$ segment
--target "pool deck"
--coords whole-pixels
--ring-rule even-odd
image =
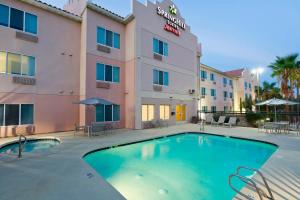
[[[119,130],[108,134],[90,138],[79,135],[74,137],[72,132],[57,133],[45,135],[31,136],[29,138],[52,137],[61,138],[62,144],[43,154],[30,154],[24,153],[23,158],[19,159],[14,156],[0,154],[0,200],[62,200],[66,199],[75,200],[120,200],[125,199],[97,173],[83,161],[82,156],[88,152],[96,149],[118,145],[162,136],[185,132],[200,132],[199,125],[187,124],[160,129],[140,130]],[[258,133],[256,129],[239,127],[231,128],[215,127],[207,126],[204,132],[208,133],[252,139],[270,142],[278,145],[279,148],[266,163],[261,170],[267,178],[276,200],[300,200],[300,137],[293,134],[287,135],[271,135],[263,133]],[[16,138],[9,138],[7,139],[0,139],[0,145],[18,139]],[[246,188],[242,189],[247,193],[253,193]],[[236,199],[244,199],[237,196]]]

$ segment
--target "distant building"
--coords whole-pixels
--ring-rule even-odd
[[[255,98],[255,88],[258,84],[256,77],[252,74],[246,69],[241,69],[230,71],[223,72],[212,67],[200,63],[200,72],[199,77],[200,81],[200,97],[199,106],[201,111],[208,111],[210,112],[223,111],[227,112],[232,111],[240,111],[240,104],[247,98],[251,98],[254,102]]]

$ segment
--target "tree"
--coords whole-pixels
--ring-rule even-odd
[[[254,105],[252,99],[252,97],[246,97],[244,101],[242,103],[243,109],[244,107],[246,111],[252,111],[252,106]]]

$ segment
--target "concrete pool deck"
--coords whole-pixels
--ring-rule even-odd
[[[41,154],[24,154],[22,159],[18,159],[14,156],[0,154],[0,200],[58,200],[65,199],[80,200],[85,199],[92,200],[96,199],[105,200],[120,200],[124,198],[98,174],[87,164],[83,161],[82,156],[92,150],[137,141],[184,132],[199,132],[199,125],[187,124],[160,129],[138,130],[118,130],[101,136],[89,138],[82,136],[73,137],[73,132],[56,133],[52,134],[32,136],[28,138],[51,137],[57,137],[61,139],[62,144],[49,150],[49,152]],[[230,129],[228,128],[207,126],[203,132],[265,141],[277,144],[279,148],[266,163],[261,170],[267,178],[276,200],[280,199],[293,200],[300,200],[300,138],[292,134],[288,135],[271,135],[263,133],[258,133],[257,129],[249,128],[237,127]],[[0,139],[0,145],[18,139],[16,138],[8,138],[6,139]],[[237,196],[236,199],[244,199]]]

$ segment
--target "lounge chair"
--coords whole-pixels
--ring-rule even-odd
[[[203,120],[207,123],[212,123],[213,117],[211,114],[206,114],[204,119]]]
[[[224,116],[220,116],[217,122],[215,121],[213,120],[215,119],[213,119],[211,124],[214,125],[218,126],[219,125],[223,125],[225,122],[226,117]]]
[[[300,123],[293,123],[289,125],[289,130],[297,132],[296,133],[298,137],[300,134]]]
[[[229,123],[224,123],[224,126],[227,126],[231,128],[234,124],[235,127],[237,123],[237,118],[235,117],[230,117],[229,121],[227,122]]]

